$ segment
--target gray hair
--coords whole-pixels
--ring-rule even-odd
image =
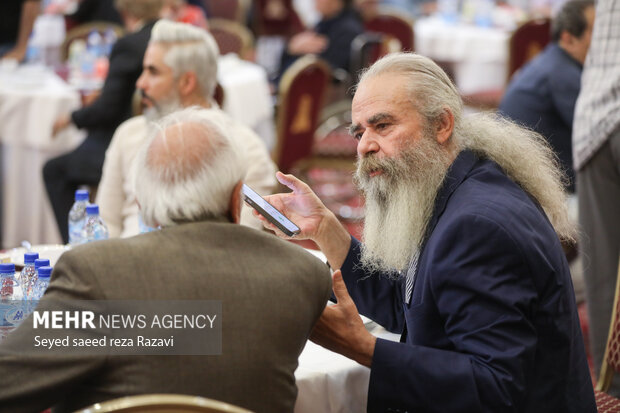
[[[136,158],[134,182],[136,198],[141,208],[141,214],[145,223],[150,226],[168,226],[183,222],[195,221],[210,217],[226,217],[229,210],[229,204],[234,187],[246,175],[246,166],[243,160],[243,149],[235,138],[226,135],[226,125],[224,119],[218,112],[198,107],[190,107],[166,116],[151,126],[147,141]]]
[[[154,26],[151,33],[150,43],[156,43],[169,48],[164,58],[164,62],[170,67],[177,78],[184,73],[190,71],[196,74],[203,96],[208,99],[212,98],[217,82],[217,61],[219,54],[219,49],[212,35],[203,29],[195,27],[189,24],[173,22],[166,20],[160,20]]]
[[[159,18],[159,15],[163,5],[163,0],[115,0],[114,5],[118,11],[124,12],[138,19],[145,20],[154,20]]]
[[[551,37],[554,42],[559,42],[562,32],[565,31],[578,38],[582,36],[588,25],[585,15],[585,10],[589,7],[594,7],[594,0],[569,0],[562,6],[552,20],[551,27]]]
[[[409,79],[408,84],[413,108],[425,119],[426,127],[434,130],[433,126],[438,122],[447,109],[454,116],[454,129],[451,140],[458,150],[469,149],[475,152],[479,157],[489,159],[497,163],[511,179],[517,183],[541,205],[561,240],[570,242],[575,240],[576,230],[568,215],[565,190],[566,176],[560,167],[556,155],[543,137],[539,134],[493,114],[484,113],[463,117],[463,103],[458,90],[442,69],[430,59],[414,53],[393,53],[379,60],[363,73],[359,83],[367,79],[389,73],[405,76]]]

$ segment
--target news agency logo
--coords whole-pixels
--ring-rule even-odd
[[[154,329],[213,329],[218,314],[165,314],[161,315],[155,314],[101,314],[97,317],[94,311],[62,311],[58,310],[46,311],[35,311],[33,315],[33,329],[43,328],[48,329],[141,329],[149,328]]]

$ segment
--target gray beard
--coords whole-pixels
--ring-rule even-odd
[[[163,99],[159,102],[157,102],[157,106],[152,106],[147,108],[143,110],[143,115],[148,122],[154,122],[159,120],[165,116],[182,108],[181,102],[176,90],[172,90],[170,95]]]
[[[398,158],[378,159],[371,155],[359,160],[355,178],[356,183],[365,196],[365,206],[366,212],[364,225],[360,264],[368,272],[376,272],[392,273],[406,270],[414,253],[419,250],[424,239],[427,227],[432,215],[437,194],[444,180],[451,162],[450,154],[437,143],[433,137],[423,136],[412,146],[402,149]],[[383,174],[369,178],[369,173],[374,170],[381,170]]]

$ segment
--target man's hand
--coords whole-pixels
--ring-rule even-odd
[[[294,36],[289,40],[288,47],[288,52],[293,55],[318,54],[327,49],[328,41],[327,37],[318,34],[312,31],[304,31]]]
[[[340,268],[346,258],[351,242],[351,237],[347,230],[341,225],[335,215],[327,208],[310,188],[309,186],[292,175],[287,175],[277,172],[276,177],[280,183],[290,188],[293,192],[266,196],[265,199],[299,227],[301,231],[294,239],[309,239],[315,242],[324,254],[332,268]],[[263,226],[272,231],[281,238],[290,239],[276,227],[255,211],[253,211],[254,216],[261,220]]]
[[[310,340],[330,350],[341,354],[356,361],[364,366],[371,367],[376,341],[375,337],[367,331],[360,317],[356,307],[348,292],[340,270],[336,270],[333,275],[333,290],[338,302],[334,305],[327,306],[313,329]]]
[[[57,118],[53,125],[52,136],[54,136],[59,132],[69,126],[71,122],[71,118],[70,114],[64,114]]]
[[[281,172],[277,172],[276,177],[280,183],[290,188],[293,192],[272,195],[263,197],[271,204],[297,225],[298,225],[301,231],[295,238],[298,239],[314,239],[324,219],[331,213],[309,187],[309,186],[292,175],[285,175]],[[254,215],[262,221],[264,227],[273,231],[280,237],[285,239],[289,238],[257,212],[253,211]]]

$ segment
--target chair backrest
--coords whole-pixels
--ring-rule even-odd
[[[508,81],[516,71],[545,48],[550,41],[550,34],[551,20],[548,18],[541,18],[528,21],[522,24],[514,31],[509,40],[509,44]]]
[[[364,26],[366,31],[382,33],[395,39],[400,43],[400,51],[414,51],[414,37],[413,22],[407,18],[387,12],[381,12],[364,21]]]
[[[85,23],[74,27],[68,31],[61,46],[61,56],[63,61],[68,60],[69,49],[72,42],[78,39],[86,41],[89,34],[94,30],[98,32],[103,36],[108,29],[113,29],[117,39],[121,37],[125,34],[125,29],[121,26],[114,23],[103,21],[94,21],[92,22]]]
[[[308,55],[299,59],[284,72],[279,84],[279,90],[277,116],[277,143],[273,155],[274,160],[282,172],[287,172],[300,159],[310,156],[314,139],[314,135],[331,76],[331,72],[327,63],[313,55]]]
[[[620,259],[619,261],[614,303],[612,310],[612,315],[609,329],[609,333],[604,356],[598,381],[596,387],[597,391],[607,392],[612,382],[612,379],[615,372],[620,372],[620,289]]]
[[[235,53],[242,58],[248,58],[254,43],[253,35],[248,28],[237,22],[230,20],[215,18],[209,20],[209,30],[218,45],[221,56],[230,53]]]
[[[355,78],[361,70],[371,65],[380,58],[390,52],[388,44],[388,38],[389,37],[377,32],[366,32],[360,34],[354,38],[351,45],[350,68],[350,72]],[[353,79],[354,84],[358,79]]]
[[[293,0],[256,0],[253,2],[252,21],[252,25],[255,33],[259,36],[280,36],[289,37],[305,29],[304,25],[293,6]]]
[[[75,413],[103,413],[112,412],[135,413],[147,412],[158,413],[181,413],[185,412],[208,413],[252,413],[251,411],[229,404],[197,396],[166,394],[150,394],[125,397],[98,403]]]
[[[249,5],[249,0],[201,0],[206,9],[208,14],[207,18],[218,18],[236,21],[240,23],[243,23],[246,17]]]

